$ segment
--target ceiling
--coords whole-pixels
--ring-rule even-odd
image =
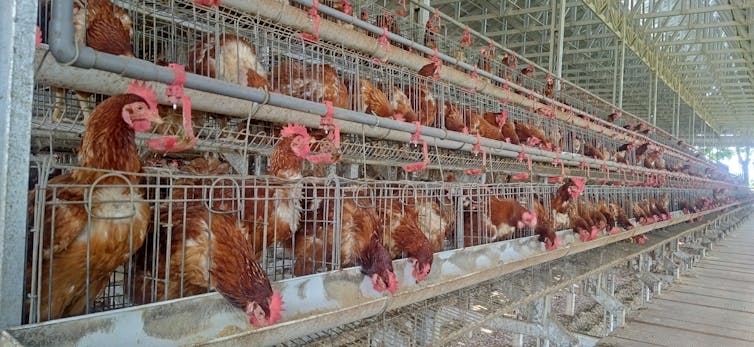
[[[656,125],[683,138],[693,134],[700,137],[689,141],[697,145],[709,145],[720,134],[727,135],[726,143],[754,135],[754,0],[441,0],[431,0],[428,4],[552,72],[556,70],[557,44],[561,6],[565,4],[562,77],[617,105],[621,100],[624,109],[638,117],[651,121],[650,114],[656,115]],[[448,37],[460,39],[463,32],[462,26],[445,25]],[[619,70],[622,56],[624,69],[622,101],[619,95]],[[657,89],[656,113],[650,95]],[[674,128],[674,116],[678,117],[678,126]]]

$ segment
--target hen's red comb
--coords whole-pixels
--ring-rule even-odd
[[[146,101],[150,110],[154,112],[158,112],[158,101],[157,96],[154,90],[145,82],[140,83],[136,80],[129,85],[127,93],[139,96]]]
[[[299,136],[309,136],[308,131],[305,127],[299,124],[290,124],[290,123],[284,127],[281,132],[281,136],[285,138],[298,135]]]

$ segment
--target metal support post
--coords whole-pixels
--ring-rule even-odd
[[[247,157],[248,156],[244,156],[238,153],[226,152],[222,153],[223,158],[229,163],[238,174],[243,175],[248,175],[249,165]]]
[[[651,124],[656,127],[657,112],[658,90],[658,76],[659,75],[655,74],[654,83],[652,103],[651,120]]]
[[[555,85],[555,90],[558,91],[561,89],[561,84],[560,80],[562,77],[563,60],[564,44],[564,33],[566,10],[566,0],[560,0],[560,10],[558,18],[559,22],[558,31],[557,58],[556,67],[555,73],[558,79]]]
[[[618,92],[617,91],[618,97],[618,101],[617,105],[619,109],[623,109],[623,92],[624,88],[623,83],[624,85],[625,62],[625,56],[626,46],[625,42],[621,41],[620,67],[619,71],[619,75]]]
[[[647,122],[651,124],[652,113],[653,107],[653,101],[655,97],[656,87],[656,86],[651,79],[649,82],[648,94],[647,115]],[[656,77],[657,75],[653,73],[650,73],[650,76],[653,75]]]
[[[609,312],[611,316],[615,317],[615,324],[612,324],[612,318],[611,323],[608,327],[609,331],[612,331],[615,326],[619,327],[625,325],[625,308],[623,304],[616,298],[606,290],[600,286],[598,286],[595,293],[592,296],[595,300]]]
[[[569,289],[566,300],[566,310],[565,314],[569,316],[574,316],[575,314],[576,300],[576,290],[575,285],[572,285]]]
[[[26,225],[28,173],[30,153],[30,138],[34,75],[34,52],[37,10],[37,1],[17,0],[0,1],[0,91],[0,309],[0,330],[21,323],[24,288]]]
[[[675,94],[677,95],[676,102],[676,109],[675,113],[674,126],[675,132],[673,135],[676,137],[680,137],[680,121],[681,105],[681,101],[680,94]]]
[[[352,164],[348,165],[348,178],[355,179],[357,179],[359,176],[359,165],[357,164]]]
[[[254,173],[256,176],[260,176],[264,174],[265,170],[264,171],[265,165],[265,157],[261,156],[255,156],[254,159]]]

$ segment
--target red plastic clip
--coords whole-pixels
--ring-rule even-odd
[[[480,152],[482,150],[481,143],[481,138],[479,134],[474,135],[476,136],[477,141],[473,147],[472,148],[472,153],[476,154]]]
[[[35,37],[36,46],[38,49],[41,45],[42,41],[42,33],[38,25],[36,28],[36,32]]]
[[[408,172],[417,172],[425,170],[428,166],[430,161],[428,155],[428,146],[426,140],[421,139],[422,144],[423,156],[423,161],[411,164],[407,164],[403,166],[403,169]]]
[[[421,126],[420,122],[416,121],[413,122],[416,128],[416,130],[412,136],[410,143],[414,145],[418,145],[422,141],[421,130]]]
[[[460,41],[460,46],[464,47],[468,47],[472,45],[474,43],[473,42],[468,26],[464,28],[462,39]]]
[[[306,33],[302,33],[301,36],[304,40],[312,42],[319,42],[319,29],[321,18],[319,14],[318,9],[319,4],[318,0],[313,0],[312,7],[308,12],[308,16],[311,21],[312,19],[314,23],[313,34]]]
[[[520,161],[526,160],[527,161],[527,165],[530,172],[532,171],[532,163],[531,159],[525,152],[525,148],[526,147],[522,146],[521,151],[515,160]]]
[[[180,101],[182,105],[183,127],[181,135],[165,136],[147,140],[147,145],[151,150],[159,152],[181,152],[192,148],[197,144],[197,139],[193,132],[191,109],[191,100],[189,96],[184,95],[184,86],[186,79],[185,68],[183,65],[170,63],[169,68],[173,70],[175,75],[173,83],[166,88],[166,95],[175,108]]]
[[[333,116],[334,114],[334,109],[333,105],[331,101],[324,101],[323,103],[326,107],[326,112],[323,116],[320,121],[320,128],[324,130],[327,135],[331,129],[332,130],[335,124]]]
[[[478,152],[482,152],[482,168],[470,169],[464,170],[464,174],[472,176],[479,175],[485,172],[486,172],[487,158],[487,154],[485,149],[480,146],[479,145]],[[475,147],[476,149],[476,144]]]
[[[221,0],[194,0],[194,3],[200,5],[211,7],[216,6],[220,6],[220,4]]]

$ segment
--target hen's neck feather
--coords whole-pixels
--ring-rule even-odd
[[[84,133],[78,157],[81,167],[112,171],[139,173],[142,168],[134,137],[134,131],[123,120],[121,114],[122,108],[129,103],[145,101],[140,97],[129,93],[110,97],[97,106],[91,114]],[[72,174],[80,181],[91,183],[104,173],[85,170],[77,170]],[[121,179],[117,184],[124,184]],[[129,177],[133,181],[139,179]]]

